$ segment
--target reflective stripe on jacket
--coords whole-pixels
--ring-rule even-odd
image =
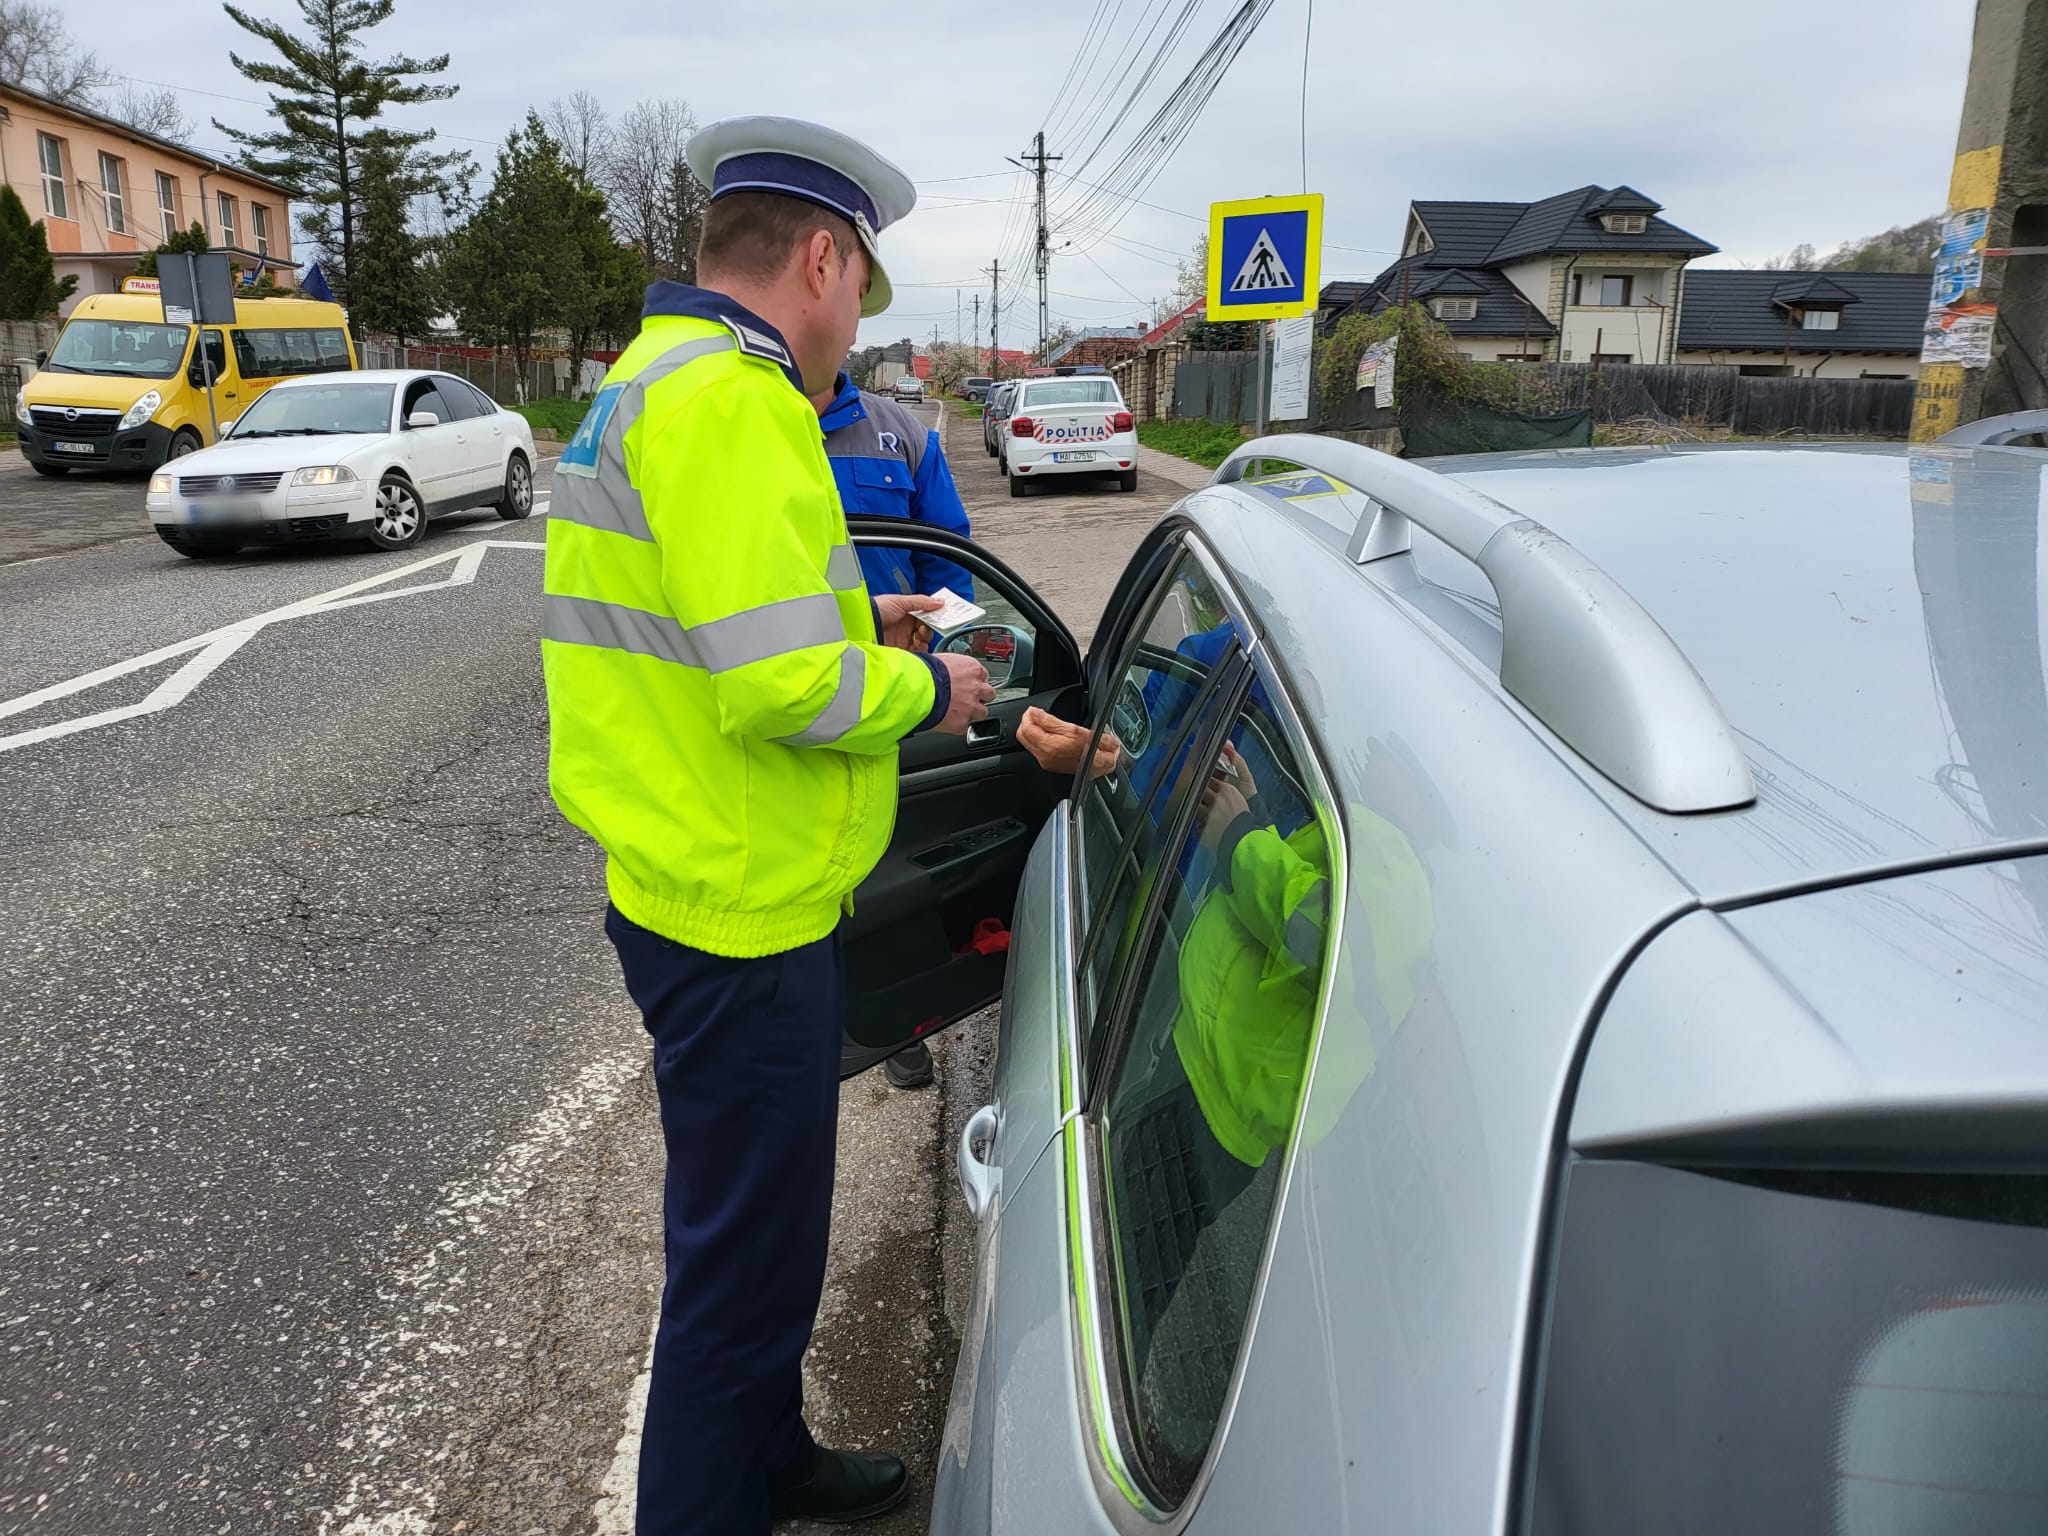
[[[920,521],[967,538],[970,532],[968,517],[936,433],[898,402],[854,387],[842,372],[837,396],[821,416],[826,448],[847,515],[892,516]],[[864,576],[871,592],[932,594],[945,587],[972,601],[974,593],[973,577],[959,564],[925,552],[869,547],[858,550]]]
[[[653,286],[641,333],[613,367],[557,467],[548,520],[542,648],[551,724],[550,786],[561,811],[606,849],[609,896],[626,918],[682,944],[735,958],[779,953],[827,935],[889,842],[895,815],[898,740],[941,716],[947,701],[938,670],[922,656],[882,646],[810,406],[785,346],[770,326],[725,297],[671,283]]]

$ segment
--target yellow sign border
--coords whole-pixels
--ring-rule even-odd
[[[1206,296],[1207,320],[1216,321],[1287,319],[1315,313],[1319,305],[1320,273],[1324,199],[1320,192],[1286,197],[1272,197],[1213,203],[1210,210]],[[1281,213],[1307,212],[1302,300],[1260,305],[1223,305],[1222,300],[1222,230],[1225,219]]]

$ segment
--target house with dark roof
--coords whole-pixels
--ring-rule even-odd
[[[1677,362],[1733,365],[1745,374],[1916,379],[1932,279],[1924,273],[1703,270],[1688,271],[1678,330]]]
[[[1371,313],[1404,302],[1423,301],[1468,357],[1479,360],[1670,362],[1676,350],[1686,267],[1718,247],[1663,219],[1661,205],[1633,188],[1590,185],[1532,203],[1432,201],[1411,202],[1400,258],[1376,278],[1352,307]]]
[[[1108,366],[1134,354],[1145,339],[1147,332],[1144,326],[1094,327],[1083,330],[1047,354],[1043,361],[1044,366],[1079,365]]]

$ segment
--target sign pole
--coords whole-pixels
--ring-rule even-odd
[[[197,257],[188,251],[183,258],[187,266],[190,291],[195,297],[195,328],[198,332],[197,347],[205,385],[209,416],[210,435],[216,443],[219,438],[218,419],[215,407],[213,370],[207,352],[205,327],[197,310],[196,296],[199,292]]]
[[[1267,429],[1268,372],[1269,368],[1268,339],[1269,322],[1261,320],[1256,322],[1258,333],[1257,368],[1255,419],[1255,436],[1264,437]]]

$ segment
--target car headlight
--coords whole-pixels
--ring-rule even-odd
[[[303,468],[298,471],[292,483],[296,486],[325,486],[353,482],[357,478],[351,469],[345,466],[330,465]]]
[[[152,389],[140,397],[128,410],[119,423],[119,430],[128,430],[138,426],[150,419],[162,405],[162,396],[158,390]]]
[[[25,400],[25,392],[17,389],[14,405],[15,416],[18,422],[24,425],[32,425],[32,420],[29,409]]]
[[[149,484],[148,491],[150,495],[170,495],[173,489],[173,477],[170,473],[161,471],[152,475]]]

